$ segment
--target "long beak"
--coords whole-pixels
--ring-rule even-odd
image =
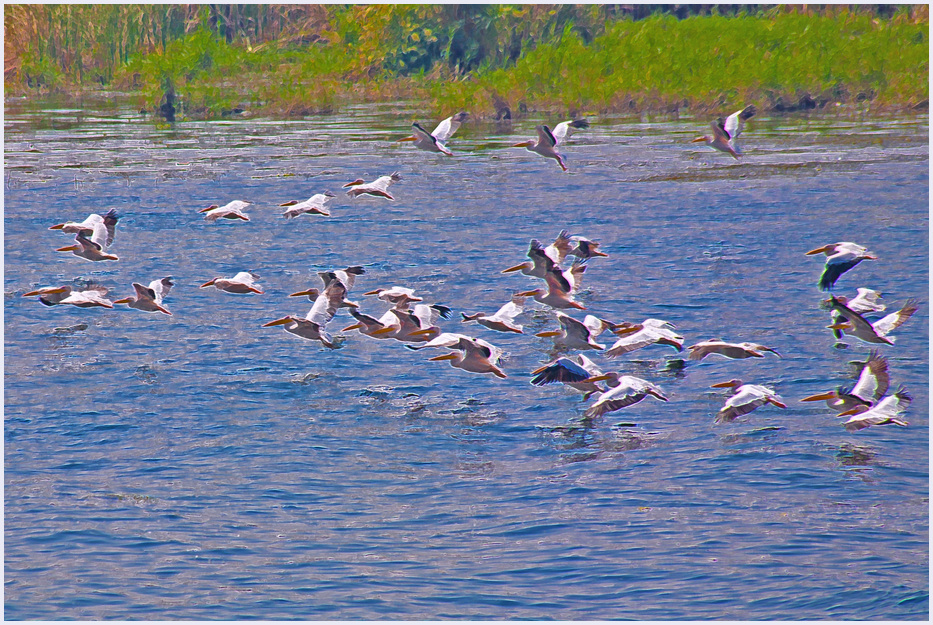
[[[805,255],[814,255],[824,253],[832,247],[828,245],[820,248],[819,248],[806,252]]]
[[[694,143],[699,142],[703,142],[707,141],[707,137],[705,136],[700,136],[690,141]]]
[[[606,257],[610,256],[606,253],[596,250],[591,250],[590,254],[593,256]]]
[[[49,228],[49,229],[58,230],[63,229],[63,228],[65,224],[63,223],[61,224],[54,225],[50,227]]]
[[[200,213],[204,213],[219,207],[219,205],[212,205],[208,207],[197,211]]]
[[[429,358],[428,361],[432,361],[455,360],[459,355],[455,353],[450,353],[448,354],[442,355]]]
[[[356,329],[362,328],[362,324],[358,323],[357,323],[347,327],[342,330],[343,332],[350,331]]]
[[[369,291],[364,293],[363,295],[376,295],[382,291],[382,289],[374,289],[376,290]]]
[[[285,317],[265,324],[261,327],[268,327],[287,324],[291,321],[291,317]]]
[[[516,144],[514,144],[510,147],[520,148],[524,148],[533,142],[527,141],[525,142],[520,143]]]
[[[525,267],[524,263],[516,266],[511,267],[504,270],[500,273],[507,273],[512,272],[519,271]]]
[[[612,333],[620,337],[626,335],[634,333],[640,331],[640,328],[637,326],[629,326],[625,327],[617,327],[612,329]]]
[[[218,278],[215,278],[201,285],[199,288],[203,288],[214,285],[217,279]]]
[[[725,382],[717,383],[711,385],[711,388],[733,388],[736,386],[734,382],[730,381]]]
[[[835,398],[836,394],[833,392],[826,392],[814,395],[799,400],[805,402],[818,401],[823,401]]]
[[[365,181],[362,179],[358,179],[343,185],[343,188],[345,188],[358,185],[365,184]]]
[[[417,138],[413,136],[410,136],[405,138],[397,140],[397,142],[412,142],[417,140]]]
[[[841,330],[848,329],[852,326],[847,322],[841,322],[828,325],[827,328],[835,330]]]
[[[783,408],[787,408],[786,404],[783,403],[772,398],[768,398],[768,401],[772,404],[778,407]]]
[[[44,290],[42,289],[31,291],[27,293],[23,294],[23,297],[36,296],[34,295],[51,294],[62,293],[67,291],[67,289],[59,287],[54,289]]]
[[[380,335],[387,334],[398,331],[398,328],[394,326],[386,326],[388,327],[381,328],[372,332],[371,335]]]
[[[437,331],[435,328],[428,328],[426,329],[422,329],[410,332],[408,336],[427,336]]]
[[[845,411],[838,414],[837,417],[845,416],[849,416],[853,415],[858,414],[862,411],[857,407],[853,408]]]
[[[73,245],[72,246],[68,246],[56,249],[56,251],[64,252],[69,251],[74,251],[79,249],[79,246]]]
[[[312,288],[307,290],[290,294],[290,297],[303,296],[316,297],[321,293],[316,289]]]
[[[538,290],[534,290],[532,291],[528,291],[515,294],[518,296],[527,297],[532,297],[540,292]]]
[[[116,304],[127,304],[131,303],[132,299],[130,298],[122,298],[124,299],[114,300],[113,303]]]
[[[607,374],[604,374],[587,378],[582,382],[596,382],[609,380],[611,376]]]
[[[540,337],[551,337],[558,336],[562,333],[559,331],[544,331],[539,333],[538,334],[537,332],[535,336]]]
[[[279,204],[280,207],[284,207],[291,206],[295,205],[299,203],[297,200],[292,200],[285,203]]]

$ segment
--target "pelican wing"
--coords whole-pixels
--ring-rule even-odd
[[[531,384],[541,386],[553,383],[563,383],[580,382],[592,376],[586,369],[569,358],[562,357],[532,372]]]
[[[879,401],[887,392],[889,385],[888,363],[886,358],[874,350],[869,353],[868,359],[861,371],[858,380],[849,393],[869,404],[873,404]]]
[[[540,125],[535,128],[538,136],[538,146],[546,146],[554,149],[557,145],[557,140],[546,125]]]
[[[132,285],[136,292],[136,297],[137,301],[143,301],[147,300],[155,302],[158,301],[156,291],[152,288],[133,282]]]
[[[864,410],[858,414],[852,415],[844,424],[847,431],[854,432],[875,425],[895,424],[902,426],[907,426],[906,422],[898,418],[903,414],[913,398],[902,388],[893,395],[886,397],[871,409]]]
[[[461,112],[456,115],[449,117],[440,122],[432,134],[436,141],[444,145],[460,126],[467,116],[466,112]]]
[[[914,300],[908,300],[902,308],[896,312],[888,315],[873,323],[872,327],[878,335],[884,337],[907,321],[919,308],[918,302]]]
[[[723,125],[723,129],[729,139],[736,139],[741,133],[744,126],[744,122],[751,118],[758,112],[754,105],[750,105],[745,108],[730,115],[726,119]]]
[[[584,119],[578,120],[570,120],[559,123],[553,128],[552,135],[555,140],[555,146],[561,144],[564,140],[572,135],[574,129],[584,129],[590,126],[589,122]]]

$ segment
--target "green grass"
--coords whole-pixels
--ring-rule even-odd
[[[904,6],[891,18],[880,18],[869,9],[853,13],[843,9],[811,16],[776,8],[762,15],[699,15],[680,20],[660,13],[638,21],[611,15],[608,7],[593,5],[313,5],[303,8],[249,5],[184,5],[17,5],[5,15],[8,44],[7,92],[67,92],[104,86],[135,92],[141,108],[156,109],[169,85],[175,90],[182,117],[211,118],[242,108],[257,114],[290,117],[333,111],[348,103],[405,100],[421,102],[425,112],[439,117],[464,108],[477,116],[495,115],[494,99],[501,98],[512,107],[564,113],[704,111],[755,103],[764,110],[792,106],[807,97],[821,106],[858,104],[861,109],[884,111],[920,107],[928,100],[929,50],[928,11]]]

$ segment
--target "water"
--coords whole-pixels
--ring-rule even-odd
[[[453,159],[396,143],[417,113],[401,106],[364,108],[304,121],[236,120],[159,126],[124,109],[79,110],[16,107],[5,119],[5,617],[11,619],[926,619],[928,610],[928,119],[756,118],[743,139],[748,158],[740,162],[688,141],[705,128],[705,119],[642,123],[603,117],[565,146],[570,174],[532,153],[506,147],[533,135],[534,118],[507,129],[475,122],[465,124],[451,142]],[[593,313],[613,321],[670,320],[690,344],[713,337],[764,343],[784,356],[741,361],[712,358],[672,371],[673,349],[656,346],[599,364],[652,380],[671,401],[646,400],[585,427],[581,395],[561,387],[531,387],[529,373],[547,359],[551,344],[533,333],[557,326],[550,314],[529,305],[523,335],[505,335],[457,322],[460,312],[493,312],[515,292],[536,286],[529,278],[498,272],[523,260],[530,238],[551,241],[562,228],[600,241],[610,256],[591,261],[580,298]],[[261,324],[310,306],[286,295],[318,284],[316,272],[355,264],[367,267],[350,296],[370,315],[385,309],[364,291],[401,284],[456,311],[443,328],[480,336],[505,349],[507,380],[467,373],[391,342],[339,331],[353,320],[341,310],[330,327],[344,342],[334,351]],[[851,295],[860,286],[882,290],[892,311],[911,296],[925,302],[887,348],[893,386],[904,384],[913,396],[905,428],[877,427],[850,435],[826,406],[798,399],[849,382],[850,364],[870,351],[855,339],[835,349],[816,284],[824,260],[802,252],[842,239],[859,242],[878,254],[840,278],[836,293]],[[82,279],[104,283],[114,299],[167,274],[177,283],[165,302],[173,317],[127,309],[45,308],[23,292]],[[69,240],[47,226],[113,208],[121,212],[111,263],[94,263],[53,250]],[[765,407],[731,424],[712,423],[726,396],[709,385],[735,377],[775,387],[789,408]],[[344,196],[341,185],[397,171],[396,202]],[[330,218],[281,219],[280,202],[335,191]],[[256,271],[265,295],[235,296],[198,285],[243,270]],[[197,210],[234,199],[253,200],[250,223],[205,223]]]

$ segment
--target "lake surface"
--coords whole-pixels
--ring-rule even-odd
[[[647,121],[596,117],[563,148],[570,170],[512,145],[534,135],[534,124],[561,121],[530,116],[506,128],[468,121],[451,140],[452,159],[398,143],[412,120],[435,124],[404,105],[362,108],[303,121],[237,120],[160,125],[125,109],[27,108],[8,101],[5,122],[5,618],[10,619],[737,619],[926,619],[929,614],[928,118],[754,118],[741,139],[747,158],[738,161],[689,140],[709,128],[705,119]],[[598,241],[610,256],[590,261],[579,297],[591,313],[616,322],[658,317],[674,323],[689,345],[712,337],[763,343],[784,356],[732,361],[715,356],[677,368],[687,353],[656,345],[613,360],[589,353],[601,366],[648,379],[662,388],[670,401],[647,400],[585,425],[583,396],[562,386],[532,387],[529,373],[550,358],[553,344],[533,333],[557,327],[552,312],[530,301],[522,318],[526,334],[502,334],[459,321],[459,313],[492,312],[535,280],[499,271],[523,261],[531,238],[548,243],[563,229]],[[401,284],[455,310],[443,329],[481,337],[504,349],[506,379],[467,373],[393,342],[340,331],[354,320],[342,309],[329,327],[342,341],[334,351],[262,324],[288,314],[304,315],[311,303],[288,294],[319,284],[317,271],[365,265],[350,298],[378,317],[387,307],[364,291]],[[917,297],[923,304],[887,347],[892,389],[903,384],[913,397],[905,428],[887,425],[849,434],[825,404],[798,400],[854,381],[851,361],[864,360],[870,348],[852,337],[836,348],[816,284],[825,260],[803,252],[836,241],[856,241],[878,254],[840,277],[835,293],[854,297],[856,286],[881,290],[890,311]],[[109,287],[113,300],[168,274],[176,283],[164,304],[174,315],[43,305],[21,295],[35,288],[90,280]],[[71,238],[47,227],[112,208],[121,214],[112,251],[120,261],[93,263],[56,250]],[[729,424],[713,424],[727,394],[709,385],[732,378],[773,386],[788,408],[766,406]],[[397,200],[346,197],[342,184],[395,172],[404,178],[390,188]],[[282,218],[278,203],[332,191],[331,217]],[[198,285],[247,269],[259,274],[264,295],[232,295]],[[197,210],[236,199],[252,200],[251,222],[207,224]]]

